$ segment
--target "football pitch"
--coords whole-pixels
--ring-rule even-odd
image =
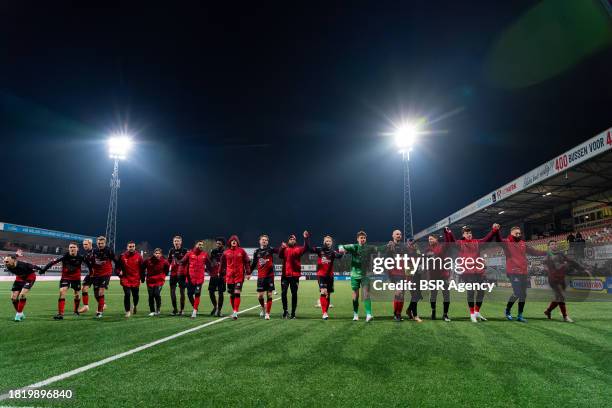
[[[315,280],[300,283],[298,320],[282,320],[280,299],[273,303],[271,321],[260,320],[258,306],[240,315],[238,321],[223,320],[42,387],[43,389],[72,389],[73,398],[61,400],[2,400],[0,406],[132,407],[275,406],[383,406],[596,407],[612,405],[612,315],[609,302],[571,303],[567,306],[575,324],[563,323],[557,309],[551,322],[544,317],[545,302],[527,302],[525,315],[529,323],[507,322],[503,316],[504,301],[485,301],[482,311],[489,321],[476,324],[469,322],[464,297],[456,293],[450,308],[451,322],[429,320],[430,308],[427,296],[418,306],[424,323],[408,321],[398,323],[391,320],[392,304],[373,302],[375,320],[369,324],[362,319],[353,323],[349,282],[337,281],[329,321],[321,320],[320,310],[314,306],[319,295]],[[149,317],[146,289],[143,285],[138,313],[127,321],[123,316],[123,292],[116,281],[106,293],[108,307],[102,320],[95,320],[92,311],[77,318],[71,316],[72,296],[67,296],[65,321],[52,321],[57,302],[57,282],[37,282],[29,296],[23,323],[13,323],[14,310],[9,299],[10,283],[0,284],[0,379],[0,394],[54,377],[218,319],[207,316],[210,309],[207,293],[203,293],[200,318],[171,317],[168,287],[163,287],[162,317]],[[257,306],[254,281],[246,282],[241,310]],[[224,314],[229,314],[229,299],[226,295]]]

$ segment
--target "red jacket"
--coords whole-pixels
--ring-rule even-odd
[[[125,251],[120,257],[119,267],[120,271],[120,282],[123,287],[139,287],[141,276],[144,270],[144,262],[142,256],[137,252],[130,253],[129,251]]]
[[[210,260],[207,252],[203,251],[196,247],[188,252],[180,263],[188,265],[187,277],[189,282],[194,285],[201,285],[204,281],[205,271],[210,269]]]
[[[310,239],[306,238],[303,246],[298,246],[296,245],[292,247],[289,246],[283,247],[282,246],[279,252],[279,257],[284,260],[282,268],[282,277],[301,277],[301,256],[308,250],[309,246],[309,240]]]
[[[433,260],[429,260],[431,266],[429,269],[429,279],[440,279],[447,280],[450,276],[450,271],[444,268],[445,259],[448,246],[446,243],[442,244],[438,243],[433,245],[428,245],[426,250],[426,254],[427,258],[433,258]],[[441,262],[442,268],[438,267]]]
[[[246,252],[240,245],[238,238],[234,235],[229,238],[227,242],[230,244],[234,239],[239,245],[235,248],[230,247],[224,251],[221,260],[221,269],[220,267],[221,274],[225,273],[225,280],[227,284],[233,284],[244,281],[245,273],[250,275],[251,271],[250,269],[249,258]]]
[[[169,271],[170,265],[166,259],[162,257],[158,259],[154,256],[152,256],[144,262],[144,266],[146,271],[146,283],[148,287],[155,287],[162,286],[165,282],[165,278]]]
[[[585,268],[572,260],[562,253],[551,253],[546,256],[543,263],[548,276],[549,283],[564,283],[565,281],[566,275],[571,269],[584,272]]]
[[[444,230],[445,242],[455,242],[458,247],[458,253],[457,258],[472,259],[470,262],[470,269],[464,265],[465,270],[462,274],[467,275],[485,274],[486,269],[480,267],[475,260],[480,257],[480,243],[491,242],[498,232],[498,230],[496,229],[490,231],[484,238],[467,240],[465,239],[456,240],[451,230]]]
[[[506,239],[499,238],[499,232],[498,235],[498,241],[503,242],[502,246],[506,257],[506,271],[507,275],[528,275],[528,264],[526,255],[541,256],[547,255],[545,251],[540,251],[527,245],[524,240],[520,240],[516,241],[510,234]]]

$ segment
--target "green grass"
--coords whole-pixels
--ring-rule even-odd
[[[229,406],[383,406],[591,407],[609,406],[612,399],[612,324],[609,303],[570,303],[569,310],[576,323],[562,323],[557,313],[553,321],[544,320],[542,313],[546,303],[528,303],[526,313],[529,323],[506,322],[502,317],[503,301],[486,302],[482,312],[491,321],[474,325],[467,320],[463,296],[457,295],[451,307],[452,322],[434,321],[394,323],[390,318],[391,304],[374,302],[375,322],[352,322],[350,290],[347,282],[337,282],[330,321],[320,320],[320,309],[313,307],[318,295],[315,281],[301,283],[298,319],[291,322],[279,319],[280,301],[273,304],[273,321],[259,320],[257,309],[246,313],[237,321],[227,320],[51,385],[47,389],[72,389],[75,395],[72,401],[0,401],[0,405],[95,407],[169,406],[176,407]],[[5,299],[0,306],[0,393],[30,384],[212,320],[206,316],[194,320],[167,316],[148,318],[146,296],[141,296],[140,313],[126,322],[122,312],[122,292],[115,282],[107,293],[108,308],[102,321],[94,320],[91,313],[76,319],[69,315],[64,321],[53,321],[57,296],[57,282],[38,282],[28,298],[25,322],[13,323],[14,312],[8,299],[10,284],[0,283],[0,295]],[[256,305],[253,282],[247,282],[241,309]],[[169,292],[164,288],[162,310],[169,312]],[[419,303],[421,315],[429,316],[429,303]],[[204,297],[202,311],[209,311],[208,299]],[[69,295],[66,309],[71,311],[71,299]]]

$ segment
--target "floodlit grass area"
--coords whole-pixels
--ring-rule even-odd
[[[558,309],[552,322],[544,318],[545,302],[526,303],[526,324],[506,321],[503,316],[504,302],[499,296],[486,303],[481,311],[490,321],[476,324],[469,322],[463,295],[455,295],[451,308],[452,323],[429,320],[430,309],[427,296],[418,306],[424,322],[392,322],[390,303],[373,302],[375,321],[367,323],[363,319],[353,323],[349,282],[337,281],[329,321],[321,320],[320,309],[314,307],[319,293],[315,280],[300,282],[298,320],[281,320],[281,301],[274,301],[272,321],[260,320],[258,308],[241,315],[238,321],[226,320],[55,383],[44,389],[72,389],[75,396],[66,401],[14,400],[0,401],[0,405],[95,407],[173,406],[178,407],[230,406],[382,406],[597,407],[610,406],[612,399],[612,315],[609,302],[569,303],[568,307],[575,324],[561,322]],[[142,287],[138,315],[126,320],[123,316],[122,291],[115,281],[107,293],[108,308],[102,320],[95,320],[92,312],[77,318],[71,316],[72,298],[67,296],[65,321],[53,321],[57,300],[57,282],[37,282],[29,296],[23,323],[13,323],[14,310],[9,300],[10,283],[0,283],[0,389],[0,394],[68,371],[214,320],[207,315],[210,309],[207,293],[202,296],[201,318],[169,317],[170,303],[168,288],[163,289],[162,317],[148,317],[146,289]],[[257,305],[254,282],[247,282],[241,310]],[[229,300],[226,296],[224,314],[229,314]]]

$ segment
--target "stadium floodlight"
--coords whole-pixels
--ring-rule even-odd
[[[402,155],[403,169],[403,232],[405,240],[412,239],[413,235],[412,207],[411,198],[410,174],[409,163],[410,153],[419,134],[425,133],[421,128],[420,124],[425,122],[425,119],[422,119],[418,122],[403,122],[395,126],[394,130],[391,134],[394,138],[398,151]]]
[[[117,217],[118,195],[118,190],[120,186],[119,171],[119,160],[125,160],[133,144],[132,139],[127,133],[119,133],[111,136],[108,140],[109,157],[114,160],[114,169],[111,178],[110,184],[111,190],[107,220],[106,231],[107,245],[115,251],[116,242],[116,227]]]
[[[132,140],[129,135],[121,134],[110,136],[108,141],[109,155],[110,159],[121,160],[125,160],[132,146]]]
[[[397,127],[394,133],[395,141],[400,153],[410,151],[415,141],[418,134],[418,125],[411,123],[404,123]]]

